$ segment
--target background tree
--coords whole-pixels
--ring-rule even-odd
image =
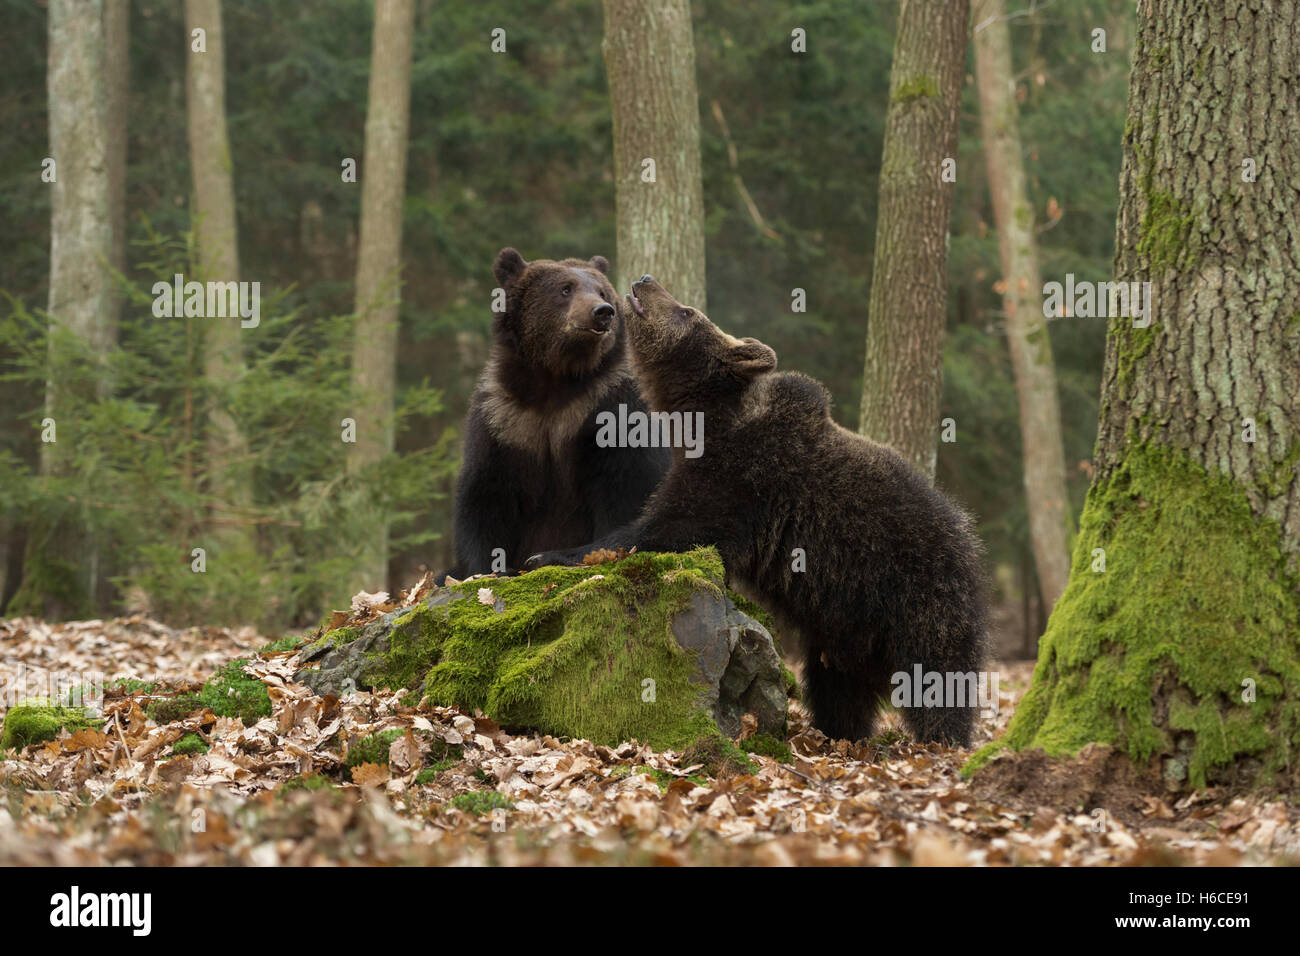
[[[1116,236],[1115,279],[1151,283],[1151,319],[1112,318],[1107,344],[1094,481],[1083,512],[1070,583],[1050,619],[1031,689],[1013,719],[1005,744],[1071,753],[1091,741],[1114,744],[1141,762],[1155,757],[1168,781],[1197,784],[1293,770],[1300,736],[1300,578],[1300,393],[1300,163],[1300,117],[1288,105],[1300,99],[1300,75],[1288,67],[1300,45],[1300,21],[1288,4],[1231,7],[1210,1],[1143,0],[1128,103]]]
[[[479,0],[475,4],[416,3],[396,394],[399,458],[439,449],[453,459],[471,387],[487,353],[492,255],[506,243],[560,257],[617,251],[612,120],[595,0]],[[728,332],[757,336],[778,350],[782,367],[810,373],[830,388],[837,422],[857,428],[863,383],[862,319],[870,290],[897,3],[790,5],[774,0],[743,4],[692,4],[707,237],[710,313]],[[339,158],[358,155],[364,139],[374,0],[327,0],[285,7],[256,0],[223,0],[229,137],[239,168],[257,170],[235,178],[241,272],[263,282],[264,325],[242,336],[246,370],[238,385],[219,389],[248,439],[255,510],[301,520],[316,491],[371,488],[390,479],[349,477],[331,486],[324,448],[352,449],[308,427],[315,416],[293,416],[278,376],[255,380],[278,343],[268,324],[271,295],[301,341],[342,348],[342,380],[316,372],[335,398],[347,395],[353,340],[334,342],[333,323],[353,313],[361,190],[339,178]],[[1027,188],[1034,209],[1061,204],[1038,237],[1043,277],[1105,280],[1112,276],[1117,181],[1134,16],[1131,0],[1082,0],[1067,4],[1014,4],[1012,51]],[[948,272],[950,289],[940,415],[958,419],[958,442],[939,445],[936,480],[976,514],[999,600],[999,620],[1019,645],[1024,567],[1035,595],[1024,490],[1010,476],[1022,471],[1019,414],[995,281],[1002,275],[986,182],[974,82],[963,86]],[[14,297],[0,299],[0,529],[5,599],[22,571],[23,529],[79,489],[42,484],[32,423],[44,417],[42,389],[10,375],[45,339],[45,327],[7,320],[48,304],[52,188],[31,181],[49,151],[46,95],[47,7],[24,0],[0,0],[0,117],[7,135],[0,137],[0,289]],[[167,0],[131,0],[127,277],[147,289],[162,264],[190,273],[185,244],[172,256],[171,241],[190,231],[192,180],[186,138],[184,5]],[[258,524],[261,571],[275,547],[292,547],[292,595],[270,604],[243,582],[240,606],[308,617],[344,603],[356,589],[355,547],[346,548],[346,570],[334,552],[348,536],[339,523],[360,508],[338,501],[309,520],[332,522],[329,531]],[[1097,422],[1097,390],[1106,344],[1102,322],[1049,322],[1058,375],[1072,509],[1082,505]],[[393,583],[451,564],[449,498],[427,493],[390,532]],[[169,532],[170,551],[141,552],[135,543],[154,528],[120,501],[92,510],[107,521],[104,554],[132,555],[131,588],[149,590],[169,581],[192,531]],[[202,373],[201,320],[190,321],[191,341],[169,324],[167,375],[202,407],[216,387]],[[171,620],[214,620],[187,592],[154,605]],[[105,480],[88,456],[85,480],[138,497],[145,487]],[[411,404],[425,379],[445,395],[436,412]],[[195,513],[192,497],[168,504],[168,528]],[[122,325],[157,326],[145,302],[139,317],[125,306]],[[189,463],[200,491],[208,487],[202,446]],[[494,27],[508,30],[508,51],[487,55]],[[145,446],[136,438],[121,467],[138,467]],[[1104,26],[1109,50],[1098,55],[1086,40]],[[808,291],[807,312],[791,312],[791,289]],[[138,367],[140,342],[123,340],[127,366]],[[176,392],[175,423],[183,435],[186,395]],[[89,454],[110,431],[102,426],[81,443]],[[444,494],[455,477],[444,465],[435,471]],[[159,397],[143,383],[137,398],[148,409]],[[95,612],[106,615],[124,607],[120,594]],[[219,604],[214,610],[237,620],[239,608]],[[173,367],[191,351],[197,367]],[[356,416],[350,398],[337,417]]]
[[[186,42],[186,108],[190,162],[193,185],[193,222],[199,281],[238,282],[239,258],[232,157],[227,130],[225,95],[225,50],[221,0],[185,0]],[[203,327],[204,372],[216,398],[209,409],[207,448],[208,476],[214,502],[213,539],[228,558],[248,546],[248,535],[242,522],[248,519],[251,486],[247,476],[248,445],[223,396],[244,370],[240,319],[207,317]]]
[[[409,118],[414,0],[376,0],[368,107],[366,116],[360,236],[355,307],[357,316],[352,377],[361,402],[357,415],[357,439],[351,460],[356,471],[379,462],[394,450],[393,422],[400,297],[401,248]],[[388,527],[377,521],[372,539],[363,543],[362,568],[365,586],[377,589],[387,586]]]
[[[974,14],[975,60],[986,161],[1001,261],[1006,335],[1015,375],[1022,437],[1023,471],[1031,541],[1044,605],[1050,609],[1066,586],[1069,572],[1068,535],[1071,520],[1065,486],[1065,469],[1060,407],[1051,341],[1042,310],[1042,283],[1038,263],[1034,215],[1027,189],[1011,62],[1010,41],[1004,0],[978,0]]]
[[[103,82],[106,48],[104,0],[52,0],[49,7],[48,86],[49,114],[49,156],[54,160],[52,190],[49,298],[49,340],[52,357],[67,340],[85,342],[95,353],[105,353],[112,343],[114,331],[111,323],[113,239],[110,202],[108,112]],[[99,575],[97,542],[85,538],[84,502],[74,502],[38,525],[28,542],[28,563],[24,585],[27,606],[57,617],[86,609],[95,593]],[[65,445],[55,441],[42,444],[42,471],[49,477],[67,470],[67,440],[78,383],[60,375],[54,362],[46,385],[45,414],[57,428],[64,425]],[[93,385],[104,390],[107,379],[101,378]]]
[[[916,468],[934,479],[942,379],[942,347],[947,318],[947,253],[957,153],[959,103],[969,28],[969,0],[903,0],[900,7],[890,84],[890,103],[885,129],[859,430],[862,434],[893,446]],[[954,179],[942,180],[944,162],[951,162]]]
[[[617,289],[625,293],[634,279],[648,272],[661,281],[679,300],[706,309],[703,187],[701,176],[699,107],[695,71],[695,49],[689,0],[604,0],[604,51],[613,123],[615,190],[617,217]]]

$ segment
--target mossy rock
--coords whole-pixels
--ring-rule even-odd
[[[3,729],[0,733],[0,750],[17,749],[55,739],[61,730],[66,729],[71,732],[90,727],[98,728],[103,725],[103,720],[87,717],[83,708],[52,705],[45,701],[28,701],[10,708],[4,717]]]
[[[438,590],[416,607],[391,613],[367,625],[330,631],[302,653],[307,667],[296,676],[320,694],[381,687],[410,689],[413,702],[426,694],[432,703],[480,711],[504,725],[613,745],[633,738],[663,749],[679,749],[705,736],[738,734],[743,713],[755,713],[761,732],[781,736],[785,730],[786,682],[772,636],[761,623],[739,609],[726,590],[721,560],[712,548],[681,554],[636,554],[615,563],[575,568],[547,567],[519,577],[481,579]]]

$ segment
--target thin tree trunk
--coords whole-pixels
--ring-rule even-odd
[[[1093,741],[1113,744],[1161,772],[1170,784],[1294,778],[1300,739],[1300,477],[1300,151],[1299,4],[1226,4],[1219,0],[1142,0],[1126,125],[1116,240],[1115,277],[1122,282],[1150,282],[1151,299],[1110,322],[1093,482],[1081,520],[1070,584],[1050,619],[1030,692],[1017,710],[1006,743],[1070,753]]]
[[[896,448],[914,467],[934,480],[947,298],[947,239],[950,225],[954,183],[940,179],[944,161],[956,162],[958,113],[969,26],[969,0],[902,0],[894,49],[883,152],[860,421],[860,433]]]
[[[625,293],[641,274],[652,274],[681,301],[706,311],[704,219],[700,153],[699,111],[690,0],[604,0],[604,58],[608,77],[613,124],[617,237],[617,287]]]
[[[189,146],[194,189],[194,224],[200,281],[237,282],[240,276],[231,154],[227,132],[224,81],[224,37],[220,0],[185,0],[188,53],[186,79]],[[207,441],[207,468],[215,512],[237,512],[246,508],[251,500],[244,466],[248,444],[230,413],[219,405],[210,411]],[[204,375],[214,387],[221,388],[236,380],[244,372],[240,319],[236,318],[205,318]],[[221,546],[233,549],[244,546],[248,537],[238,524],[228,524],[215,531]],[[205,53],[193,50],[195,29],[205,31]]]
[[[60,347],[55,332],[66,331],[101,355],[112,346],[114,333],[110,318],[113,297],[110,270],[113,252],[107,99],[103,83],[106,49],[106,20],[103,0],[50,0],[49,11],[48,79],[50,150],[56,165],[56,179],[52,186],[51,261],[49,305],[52,355]],[[87,612],[96,590],[97,547],[78,516],[70,514],[34,530],[25,571],[29,578],[30,610],[39,607],[48,618]],[[53,377],[46,388],[46,413],[60,427],[66,427],[75,398]],[[42,470],[49,475],[59,475],[66,467],[57,442],[42,444]]]
[[[127,157],[127,111],[129,95],[129,0],[105,0],[106,48],[105,64],[106,76],[105,88],[108,138],[107,153],[112,251],[110,263],[116,272],[126,272],[126,179]],[[119,318],[121,298],[114,295],[110,326],[115,334]]]
[[[1033,212],[1028,196],[1014,91],[1009,34],[1004,0],[980,0],[975,9],[974,24],[976,72],[988,179],[997,231],[1005,287],[1006,332],[1016,381],[1022,434],[1024,476],[1031,541],[1044,605],[1050,609],[1063,591],[1069,575],[1067,498],[1061,417],[1051,345],[1042,307],[1042,284],[1038,265]]]
[[[393,418],[400,301],[401,244],[408,136],[414,0],[376,0],[362,186],[362,206],[356,294],[357,321],[353,359],[353,379],[362,399],[357,418],[357,440],[351,461],[355,470],[380,461],[394,450]],[[367,586],[380,587],[387,585],[388,529],[385,521],[376,521],[373,539],[363,548],[362,569]]]

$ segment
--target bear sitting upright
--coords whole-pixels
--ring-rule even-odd
[[[472,398],[465,428],[463,462],[457,483],[454,520],[456,576],[516,569],[529,553],[566,547],[605,533],[635,518],[670,464],[667,449],[598,447],[596,417],[602,410],[646,409],[627,364],[623,313],[627,310],[606,276],[606,258],[525,261],[514,248],[504,248],[495,259],[494,274],[505,294],[505,311],[494,316],[492,351]]]
[[[974,687],[985,650],[986,607],[979,545],[967,516],[890,448],[850,432],[831,421],[828,393],[818,382],[798,373],[775,373],[776,353],[754,338],[737,339],[721,331],[699,312],[678,302],[648,275],[633,285],[628,322],[634,365],[646,396],[656,412],[705,412],[703,454],[695,459],[676,453],[671,469],[638,520],[582,547],[532,556],[525,567],[580,563],[584,555],[601,548],[678,552],[702,545],[716,546],[734,583],[800,632],[805,650],[804,685],[815,723],[828,736],[853,740],[872,735],[878,703],[890,696],[891,681],[921,693],[913,674],[939,674],[948,699],[905,700],[904,720],[917,739],[969,745],[976,709]]]

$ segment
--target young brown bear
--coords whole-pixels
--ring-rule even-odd
[[[986,609],[978,543],[967,516],[889,448],[850,432],[831,421],[829,395],[819,383],[798,373],[775,373],[776,353],[756,339],[734,339],[646,276],[633,285],[628,323],[635,367],[648,400],[657,412],[705,412],[704,455],[694,459],[675,452],[672,468],[638,520],[582,547],[532,556],[525,567],[576,563],[595,548],[683,551],[699,545],[716,545],[733,581],[800,632],[805,646],[804,687],[817,727],[833,738],[857,739],[871,735],[878,702],[888,698],[896,675],[905,674],[914,695],[902,713],[915,738],[969,745],[976,707],[963,677],[978,673],[984,656]],[[949,697],[920,699],[921,689],[913,680],[919,672],[940,674]]]
[[[504,248],[495,259],[494,274],[505,294],[505,311],[494,316],[492,352],[472,398],[465,428],[463,462],[457,484],[454,524],[458,576],[517,568],[524,557],[540,550],[564,547],[604,534],[634,518],[669,466],[669,452],[660,448],[601,448],[596,442],[596,416],[603,410],[617,411],[620,403],[644,412],[645,405],[627,365],[623,315],[626,310],[606,276],[606,258],[525,261],[514,248]]]

